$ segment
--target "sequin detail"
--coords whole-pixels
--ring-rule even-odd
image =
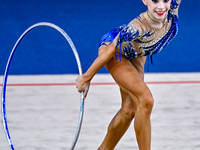
[[[126,25],[122,25],[118,27],[105,34],[102,38],[100,42],[99,47],[103,45],[107,45],[105,46],[109,45],[105,43],[107,42],[111,42],[109,43],[111,44],[115,38],[119,33]]]
[[[174,12],[170,11],[168,15],[168,19],[171,23],[171,26],[167,33],[162,37],[161,38],[157,43],[151,46],[147,47],[143,47],[144,51],[145,49],[145,55],[144,53],[145,57],[147,55],[152,55],[157,53],[161,51],[164,47],[168,45],[171,40],[176,36],[178,32],[179,24],[177,15],[173,15],[172,13]]]
[[[122,43],[124,43],[128,42],[126,47],[124,47],[123,51],[125,55],[127,51],[128,52],[134,56],[132,57],[138,57],[135,55],[137,55],[133,48],[131,43],[129,42],[135,40],[138,36],[139,38],[139,30],[137,30],[134,26],[134,24],[132,24],[130,25],[124,26],[123,30],[120,31],[122,32],[120,32],[118,37],[116,46],[115,51],[115,53],[116,59],[121,61],[122,45]],[[120,51],[118,54],[118,46],[120,46]],[[119,56],[120,54],[120,58]]]
[[[179,5],[180,4],[180,0],[172,0],[171,5],[171,9],[176,9]]]
[[[154,34],[155,32],[150,30],[142,35],[139,36],[139,31],[135,28],[133,26],[129,26],[129,25],[123,29],[120,33],[118,38],[115,52],[116,58],[117,59],[121,61],[121,55],[119,58],[118,51],[118,46],[121,46],[119,47],[120,51],[120,56],[122,52],[123,54],[126,58],[130,60],[135,58],[139,56],[143,56],[152,55],[157,53],[161,51],[164,47],[168,45],[171,40],[177,35],[179,26],[178,16],[174,14],[172,9],[170,9],[168,15],[168,31],[162,36],[161,36],[158,38],[151,41],[144,42],[142,39],[146,39]],[[132,44],[133,41],[139,43],[141,43],[139,47],[140,53],[136,52]],[[126,44],[126,46],[121,51],[122,45],[122,44]]]

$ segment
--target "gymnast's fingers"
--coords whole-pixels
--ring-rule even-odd
[[[86,89],[83,93],[83,98],[86,99],[88,91],[88,89]]]

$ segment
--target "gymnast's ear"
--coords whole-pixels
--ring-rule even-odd
[[[147,0],[142,0],[142,2],[145,4],[143,5],[147,5]]]

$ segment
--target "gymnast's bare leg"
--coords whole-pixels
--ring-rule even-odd
[[[135,116],[134,125],[135,131],[138,144],[140,150],[150,150],[151,144],[151,129],[150,116],[152,109],[154,101],[152,95],[150,91],[144,82],[144,65],[147,57],[142,57],[136,58],[131,61],[127,60],[126,58],[122,56],[122,60],[121,62],[117,60],[113,57],[106,65],[106,67],[113,77],[117,83],[119,85],[122,99],[122,103],[121,108],[112,120],[110,124],[105,138],[100,146],[98,150],[113,150],[130,125]],[[105,46],[101,46],[99,50],[99,56],[103,51]]]

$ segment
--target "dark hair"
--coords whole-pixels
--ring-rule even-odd
[[[176,9],[179,5],[179,0],[172,0],[171,4],[171,8],[174,9]]]

